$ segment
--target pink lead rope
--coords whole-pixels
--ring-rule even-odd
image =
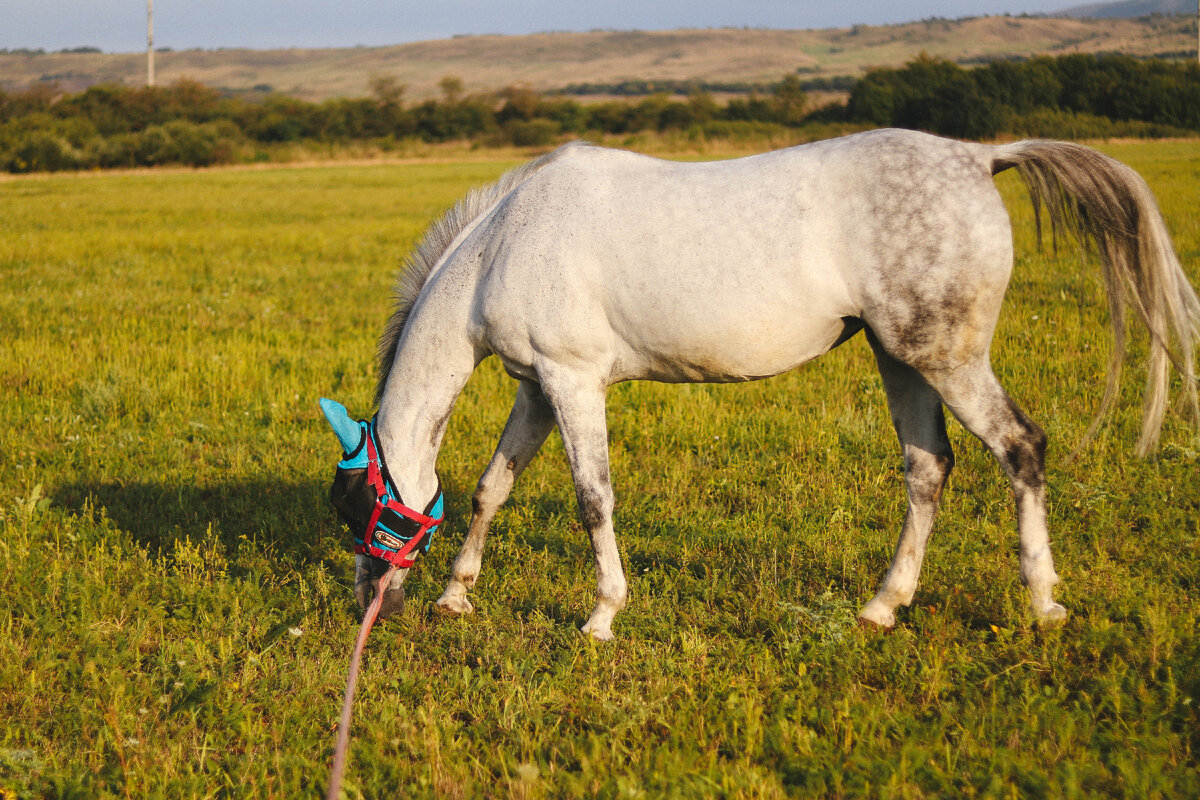
[[[325,800],[338,800],[348,748],[353,696],[355,692],[360,664],[366,641],[381,608],[385,588],[399,565],[393,563],[380,579],[372,602],[364,616],[351,659],[346,688],[339,724],[329,786]]]

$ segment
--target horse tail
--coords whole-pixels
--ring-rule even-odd
[[[1150,188],[1133,169],[1092,149],[1072,143],[1032,140],[998,146],[992,149],[992,174],[1015,167],[1027,186],[1033,202],[1039,244],[1042,237],[1042,210],[1046,209],[1055,246],[1065,230],[1075,235],[1085,248],[1098,253],[1108,296],[1113,342],[1105,391],[1096,417],[1082,439],[1080,450],[1091,440],[1117,398],[1125,352],[1125,315],[1130,304],[1149,332],[1150,350],[1142,428],[1135,452],[1143,458],[1157,445],[1168,394],[1171,364],[1182,377],[1195,421],[1200,425],[1200,414],[1194,356],[1200,337],[1200,301],[1183,270]]]

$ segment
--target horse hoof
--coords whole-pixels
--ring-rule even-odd
[[[856,620],[858,627],[867,631],[874,633],[889,633],[894,629],[894,625],[883,625],[859,615]]]
[[[599,626],[601,625],[593,625],[590,621],[581,627],[581,632],[589,635],[594,639],[598,641],[611,641],[615,638],[609,625]]]
[[[405,592],[403,586],[392,587],[385,591],[380,608],[378,619],[383,620],[393,616],[398,616],[403,612],[405,605]]]
[[[405,607],[405,591],[402,585],[391,587],[385,591],[376,620],[381,621],[393,616],[401,614]],[[375,587],[366,581],[355,586],[355,596],[360,610],[365,614],[374,600],[375,592]]]
[[[436,603],[436,608],[441,612],[449,616],[459,616],[472,614],[474,610],[472,603],[464,597],[460,596],[449,596],[443,595]]]
[[[1069,615],[1066,609],[1061,604],[1053,603],[1036,614],[1036,623],[1039,628],[1050,628],[1061,627],[1067,620]]]
[[[860,626],[871,630],[890,631],[896,624],[894,614],[886,609],[872,608],[872,604],[868,604],[858,615],[857,621]]]

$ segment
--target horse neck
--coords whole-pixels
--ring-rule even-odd
[[[376,429],[390,475],[405,504],[419,511],[432,499],[437,490],[436,460],[451,411],[466,382],[478,361],[475,350],[466,332],[466,304],[434,298],[422,298],[408,318],[380,404],[376,419]]]

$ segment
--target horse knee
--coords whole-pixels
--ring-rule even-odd
[[[513,486],[512,471],[506,471],[498,475],[493,475],[490,469],[480,480],[472,497],[472,510],[475,517],[491,517],[507,499]]]
[[[472,513],[474,517],[481,517],[485,513],[485,509],[488,508],[487,496],[482,485],[476,489],[472,497]]]
[[[577,500],[581,522],[590,533],[604,526],[611,518],[614,503],[611,491],[604,491],[600,489],[589,488],[577,490]]]
[[[948,446],[943,449],[929,454],[926,460],[926,468],[931,478],[944,483],[948,478],[955,465],[955,458],[952,450]]]
[[[934,465],[940,480],[940,484],[944,486],[950,475],[955,465],[955,458],[953,453],[948,447],[945,451],[934,454]]]
[[[905,478],[912,498],[936,503],[943,489],[955,464],[955,458],[948,446],[944,449],[932,453],[914,450],[907,454],[905,466]]]

